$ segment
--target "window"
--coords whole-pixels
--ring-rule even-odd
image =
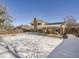
[[[38,25],[41,25],[41,23],[38,23]]]
[[[30,24],[33,25],[35,24]]]

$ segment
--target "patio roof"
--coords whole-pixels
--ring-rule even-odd
[[[56,22],[54,23],[48,23],[45,25],[51,25],[60,24],[64,24],[66,22]]]

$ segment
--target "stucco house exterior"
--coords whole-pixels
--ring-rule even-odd
[[[31,25],[32,29],[37,30],[35,31],[44,33],[53,34],[57,34],[55,35],[59,34],[63,34],[65,31],[65,25],[64,24],[66,23],[62,22],[51,23],[45,22],[45,21],[34,18],[34,19],[31,23]]]
[[[34,20],[31,22],[31,26],[32,30],[38,31],[42,32],[43,28],[44,26],[45,28],[45,26],[47,22],[46,22],[42,20],[37,20],[35,17]]]

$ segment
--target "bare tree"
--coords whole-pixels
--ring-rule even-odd
[[[71,26],[75,24],[76,24],[76,19],[72,16],[68,16],[64,18],[65,23],[67,27]]]
[[[0,5],[0,29],[4,29],[5,26],[12,23],[13,21],[12,20],[13,18],[9,15],[6,7],[2,5]]]

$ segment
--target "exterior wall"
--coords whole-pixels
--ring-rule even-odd
[[[61,33],[61,35],[64,31],[64,28],[60,28],[62,27],[59,25],[54,26],[56,25],[40,25],[42,26],[37,26],[38,31],[37,29],[38,32],[42,32],[45,33],[43,32],[50,34],[48,33],[52,34],[54,28],[56,30],[58,27],[59,31],[58,29],[59,35]],[[33,26],[32,27],[33,29]],[[60,32],[60,31],[61,31],[62,32]]]
[[[36,27],[37,28],[37,32],[48,33],[48,34],[53,34],[54,33],[54,34],[63,34],[65,32],[65,28],[61,26],[62,24],[51,24],[51,25],[48,25],[45,22],[42,22],[40,21],[38,22],[38,19],[37,22],[34,24],[32,21],[31,27],[33,29],[35,28],[35,24],[37,27]],[[40,25],[38,23],[40,23]],[[36,24],[37,23],[37,24]],[[63,26],[64,26],[64,25]]]
[[[33,29],[37,31],[41,31],[41,28],[42,30],[44,26],[45,28],[45,22],[39,21],[37,20],[31,23],[31,25],[32,31]]]

